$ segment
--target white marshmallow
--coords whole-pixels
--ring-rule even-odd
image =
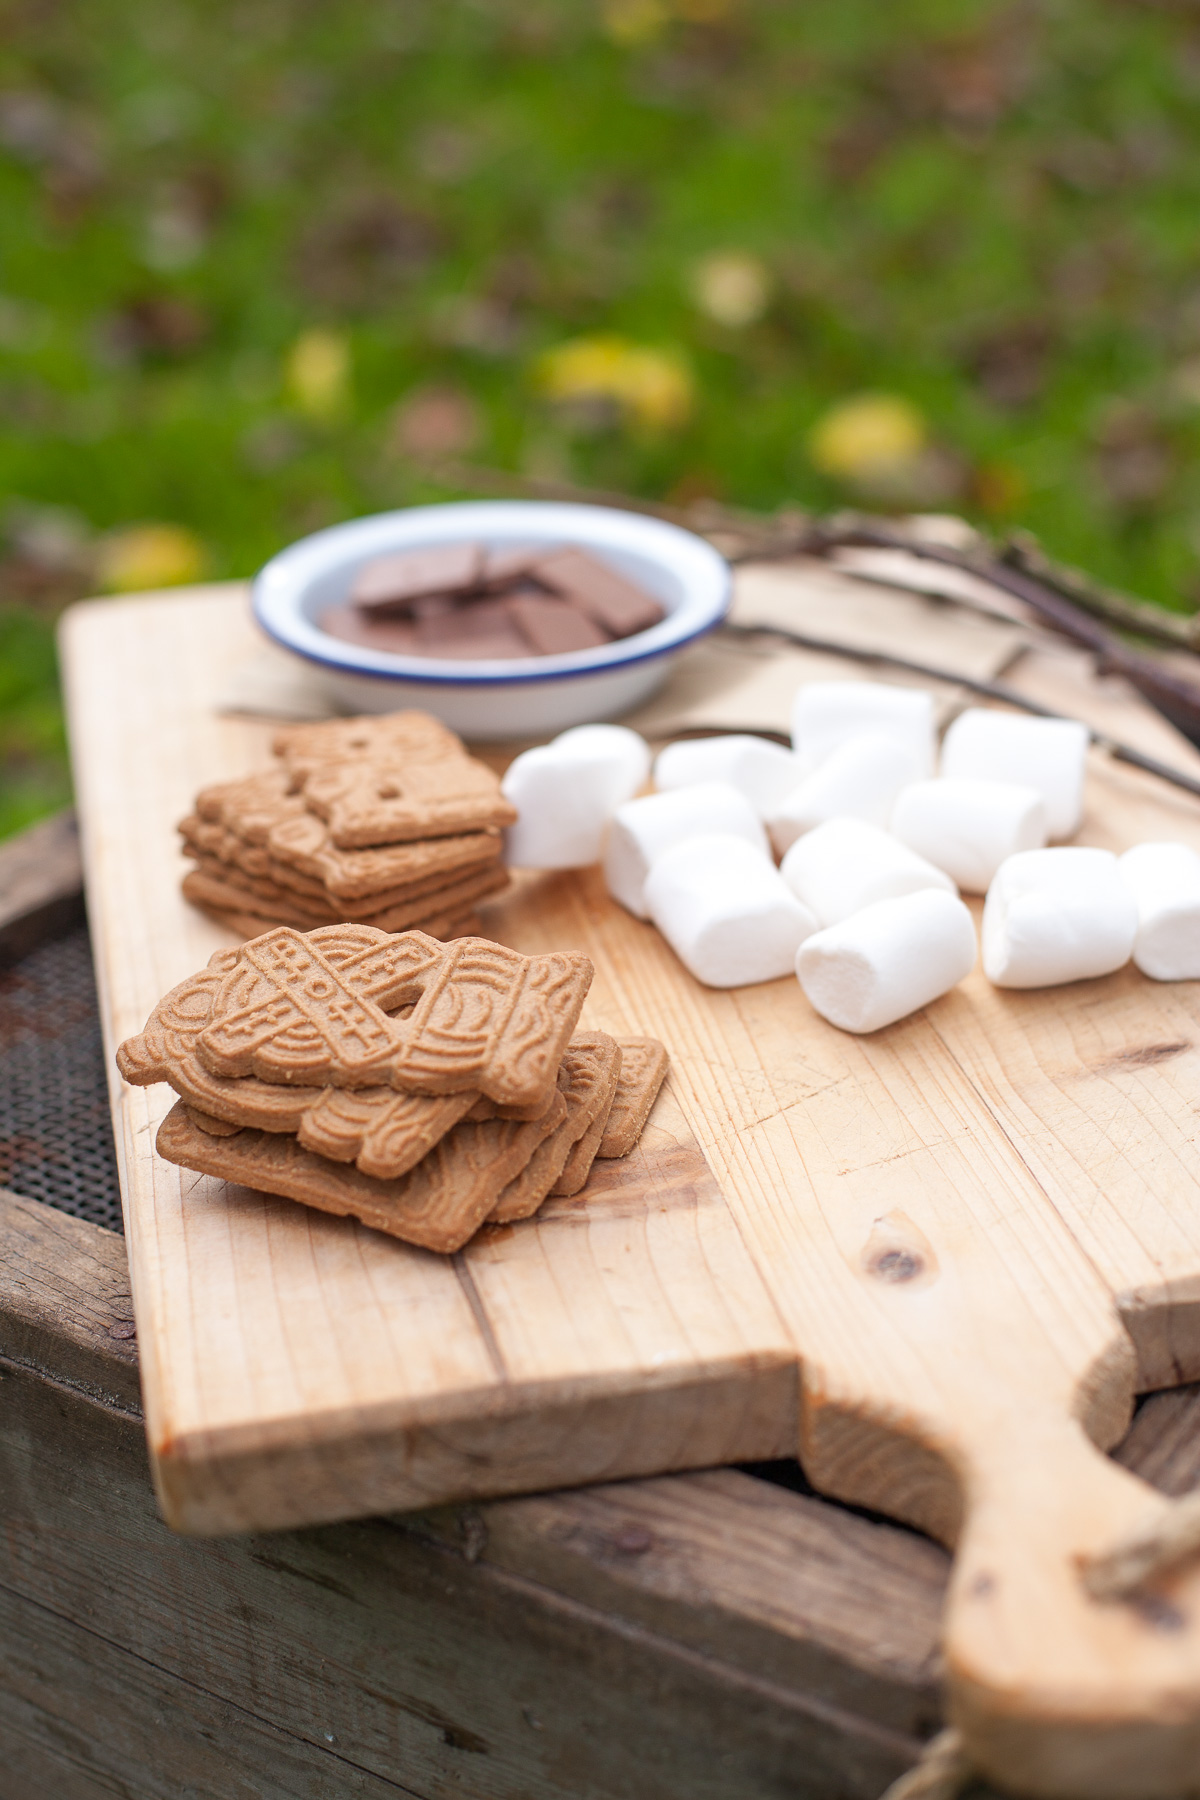
[[[940,779],[916,783],[901,790],[890,816],[891,833],[947,874],[966,892],[985,893],[1000,864],[1013,853],[1045,846],[1047,832],[1044,802],[1036,789],[1007,782],[961,779]]]
[[[660,753],[654,765],[654,780],[658,791],[668,791],[700,782],[716,780],[727,781],[743,793],[757,812],[764,817],[798,782],[803,771],[792,752],[768,740],[751,735],[729,734],[674,742]]]
[[[615,808],[635,794],[646,778],[650,763],[650,750],[638,733],[617,725],[586,725],[565,731],[548,744],[517,755],[501,782],[503,793],[517,807],[519,818],[505,833],[505,860],[512,866],[546,869],[583,867],[600,860],[607,826]]]
[[[956,894],[952,879],[877,826],[854,819],[829,820],[799,839],[785,855],[780,873],[797,898],[812,911],[824,928],[878,902],[898,898],[926,888]]]
[[[845,741],[765,816],[772,843],[778,854],[784,854],[797,838],[827,820],[839,817],[859,818],[885,828],[898,793],[907,784],[919,779],[923,767],[909,744],[881,733],[869,733]]]
[[[1089,734],[1086,726],[1073,720],[1032,718],[972,707],[960,714],[947,731],[942,745],[941,774],[945,777],[1002,781],[1032,787],[1042,795],[1046,809],[1047,833],[1052,840],[1070,837],[1082,821],[1084,781]]]
[[[859,1033],[873,1032],[904,1017],[940,997],[969,973],[977,957],[975,931],[969,910],[958,898],[941,890],[925,890],[874,904],[807,939],[796,956],[796,973],[807,998],[819,1014],[843,1030]]]
[[[815,918],[791,893],[766,853],[737,836],[715,833],[689,838],[658,856],[645,882],[645,901],[651,917],[678,957],[698,980],[713,988],[737,987],[772,980],[791,972],[799,945],[817,928]]]
[[[1143,973],[1157,980],[1200,980],[1200,855],[1185,844],[1166,842],[1137,845],[1118,859],[1119,870],[1133,896],[1138,912],[1138,927],[1133,950],[1133,961]]]
[[[611,895],[638,917],[648,917],[643,891],[647,875],[658,856],[689,837],[726,832],[744,840],[766,857],[769,853],[765,829],[747,799],[727,782],[708,782],[631,800],[615,809],[604,859],[605,878]]]
[[[1137,906],[1112,853],[1096,848],[1062,847],[1016,853],[1002,864],[987,893],[982,926],[983,964],[986,975],[995,985],[1014,988],[1044,987],[1101,976],[1120,968],[1130,958],[1138,923]]]
[[[917,759],[917,778],[932,775],[934,767],[935,731],[933,696],[928,691],[874,682],[830,681],[802,684],[794,697],[791,716],[793,747],[811,769],[849,739],[868,733],[882,733],[906,743]]]

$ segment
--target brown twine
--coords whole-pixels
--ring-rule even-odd
[[[1167,1506],[1153,1518],[1130,1531],[1109,1550],[1087,1560],[1082,1569],[1083,1584],[1091,1597],[1100,1602],[1117,1602],[1131,1599],[1145,1584],[1172,1571],[1200,1553],[1200,1491]]]
[[[967,1757],[962,1733],[954,1728],[946,1728],[928,1742],[919,1761],[887,1789],[881,1800],[956,1800],[971,1780],[973,1771]]]

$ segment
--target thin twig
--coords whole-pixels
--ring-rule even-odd
[[[962,687],[973,693],[1041,717],[1064,717],[1062,713],[1032,700],[1003,684],[977,680],[954,671],[877,650],[869,650],[777,626],[727,625],[721,628],[723,632],[741,637],[776,636],[807,650],[836,655],[866,663],[882,663],[931,680]],[[1083,721],[1093,743],[1117,760],[1138,768],[1200,798],[1200,779],[1166,765]]]
[[[919,1761],[887,1789],[881,1800],[956,1800],[973,1777],[973,1771],[967,1756],[962,1734],[954,1728],[945,1728],[928,1742]]]

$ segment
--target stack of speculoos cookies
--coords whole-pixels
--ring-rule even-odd
[[[470,755],[453,732],[427,713],[409,712],[288,727],[275,735],[275,766],[249,776],[203,789],[180,827],[186,853],[196,864],[182,882],[186,898],[243,936],[259,935],[270,923],[302,929],[350,921],[392,932],[415,928],[443,940],[479,930],[476,904],[508,886],[500,830],[517,816],[491,770]]]
[[[569,951],[527,956],[475,936],[445,944],[418,930],[393,935],[364,924],[344,923],[304,932],[281,926],[212,958],[207,968],[180,984],[157,1005],[143,1033],[121,1044],[117,1062],[125,1079],[139,1086],[168,1081],[180,1097],[158,1130],[158,1154],[185,1167],[347,1216],[430,1251],[453,1253],[486,1222],[501,1224],[532,1217],[548,1196],[579,1194],[597,1157],[623,1157],[635,1145],[666,1072],[667,1054],[658,1042],[574,1029],[593,974],[589,958]]]

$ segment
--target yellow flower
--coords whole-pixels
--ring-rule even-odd
[[[659,0],[605,0],[602,10],[602,21],[606,35],[615,43],[623,47],[634,46],[652,40],[661,34],[668,21],[668,7]]]
[[[206,560],[203,545],[193,532],[181,526],[166,524],[144,524],[125,528],[110,534],[99,543],[97,561],[99,578],[104,589],[110,592],[131,592],[186,584],[195,581],[203,574]]]
[[[693,381],[685,362],[673,352],[637,344],[615,334],[599,334],[566,342],[543,354],[536,367],[535,378],[542,391],[554,401],[610,401],[636,423],[655,430],[681,426],[691,413],[694,399]]]
[[[772,283],[769,271],[761,259],[747,252],[727,251],[712,253],[697,263],[691,271],[690,291],[697,307],[715,322],[732,329],[747,327],[761,318],[769,303]]]
[[[919,410],[903,397],[882,393],[862,393],[836,404],[818,420],[808,439],[812,462],[824,473],[854,482],[870,482],[881,473],[912,462],[925,446],[928,435],[926,422]]]
[[[299,335],[288,352],[285,361],[285,387],[289,397],[298,410],[314,418],[328,420],[343,410],[349,395],[350,359],[349,345],[343,335],[326,328],[312,328]]]

